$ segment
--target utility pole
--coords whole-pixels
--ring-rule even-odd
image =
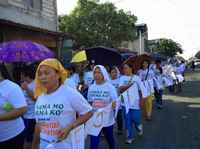
[[[142,53],[142,33],[140,29],[139,31],[139,55],[143,54]]]

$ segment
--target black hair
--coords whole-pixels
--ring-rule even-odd
[[[112,66],[110,69],[110,74],[112,70],[116,70],[117,66]]]
[[[71,64],[68,64],[64,67],[68,70],[74,71],[73,72],[74,74],[75,70],[75,66],[74,65],[70,63]]]
[[[26,77],[28,77],[32,79],[35,79],[36,67],[33,63],[32,65],[24,66],[22,70],[21,71],[22,74]]]
[[[126,65],[131,68],[132,72],[133,74],[134,72],[134,71],[133,67],[134,69],[133,64],[128,63],[124,63],[122,66],[122,68]]]
[[[133,66],[133,65],[129,63],[126,63],[121,66],[123,67],[125,65],[129,66],[132,70]]]

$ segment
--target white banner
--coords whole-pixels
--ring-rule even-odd
[[[130,108],[129,99],[128,91],[130,88],[129,89],[121,94],[119,98],[121,99],[123,104],[124,104],[126,112],[126,115],[128,113]]]
[[[95,136],[98,136],[103,127],[105,127],[106,123],[112,120],[109,119],[114,119],[114,115],[111,115],[113,109],[112,108],[112,104],[110,104],[104,108],[98,109],[94,112],[93,116],[88,120],[85,126],[85,130],[87,134]],[[114,120],[113,123],[114,125]]]

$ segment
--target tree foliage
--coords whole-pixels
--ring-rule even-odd
[[[81,46],[89,47],[102,45],[100,46],[116,47],[120,46],[122,41],[129,41],[134,39],[135,35],[134,26],[137,19],[134,15],[129,12],[125,12],[122,10],[118,10],[113,4],[109,2],[103,3],[99,3],[99,0],[79,0],[77,6],[71,13],[71,14],[59,17],[59,27],[61,31],[70,33],[74,35],[78,44]]]
[[[195,55],[196,58],[200,59],[200,51],[198,51]]]
[[[183,50],[180,44],[176,42],[171,39],[167,39],[163,38],[164,39],[159,39],[156,43],[155,47],[154,47],[153,51],[155,51],[163,55],[170,57],[176,56],[178,53],[182,54],[183,52]]]

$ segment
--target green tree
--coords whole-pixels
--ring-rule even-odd
[[[99,3],[99,0],[79,0],[77,7],[73,10],[71,14],[59,17],[59,27],[61,31],[70,33],[74,35],[76,40],[79,45],[87,47],[97,46],[99,45],[111,47],[116,47],[120,46],[122,41],[129,41],[134,39],[136,34],[135,35],[134,27],[137,17],[129,12],[125,12],[122,10],[118,10],[113,4],[109,2],[103,3]]]
[[[169,57],[173,57],[177,55],[178,53],[182,54],[183,52],[183,50],[180,44],[176,42],[171,39],[167,39],[163,38],[164,39],[159,39],[156,43],[153,49],[153,51],[157,52],[161,54]]]
[[[200,51],[198,51],[195,55],[196,58],[200,59]]]

